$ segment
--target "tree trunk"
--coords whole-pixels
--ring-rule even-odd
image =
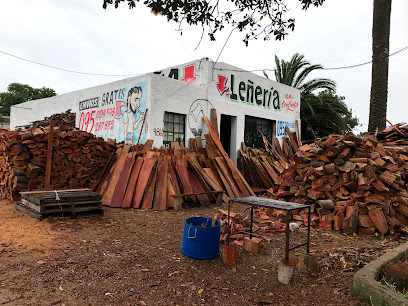
[[[371,132],[375,131],[377,127],[381,130],[385,129],[386,123],[385,119],[387,108],[388,82],[389,47],[390,24],[391,6],[391,0],[374,0],[373,16],[372,43],[372,78],[370,102],[369,124],[368,131]]]

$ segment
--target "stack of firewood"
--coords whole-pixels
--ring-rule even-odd
[[[384,130],[377,133],[377,138],[379,142],[383,143],[386,148],[391,148],[395,150],[399,153],[407,155],[408,153],[408,124],[404,123],[399,123],[389,127]]]
[[[274,182],[268,192],[268,197],[287,201],[313,205],[315,211],[311,221],[320,227],[338,230],[342,229],[346,234],[359,233],[374,234],[376,230],[383,234],[401,229],[405,231],[405,227],[408,223],[408,194],[407,190],[408,176],[408,157],[402,154],[398,154],[393,150],[385,149],[383,144],[378,141],[374,135],[370,135],[364,139],[349,133],[345,135],[331,135],[311,144],[300,146],[294,137],[288,140],[291,146],[292,154],[286,154],[277,146],[273,148],[265,141],[265,151],[243,149],[243,159],[242,163],[246,168],[256,167],[256,176],[250,182],[263,182],[262,188],[268,184],[267,180]],[[307,222],[306,215],[298,215],[293,218]],[[274,212],[277,216],[280,212]]]
[[[144,146],[124,146],[119,148],[116,154],[116,160],[111,159],[93,189],[102,194],[102,203],[111,207],[134,208],[164,210],[175,206],[175,199],[178,195],[189,194],[189,196],[184,196],[184,201],[188,201],[188,197],[194,201],[206,206],[210,205],[211,200],[215,200],[214,192],[225,191],[222,199],[226,202],[231,198],[254,195],[253,191],[235,165],[223,149],[217,133],[206,117],[204,118],[211,133],[206,135],[207,143],[205,148],[198,148],[195,138],[190,139],[193,150],[186,149],[181,142],[172,143],[172,149],[163,148],[152,150],[153,140],[148,140]]]
[[[107,142],[86,132],[77,130],[72,124],[72,114],[66,120],[64,114],[53,116],[57,123],[53,133],[50,178],[50,188],[65,188],[90,187],[94,184],[116,146],[115,142]],[[37,122],[27,129],[15,131],[1,130],[0,135],[0,191],[3,197],[13,200],[19,198],[19,192],[29,190],[44,188],[45,183],[49,128],[44,122]]]

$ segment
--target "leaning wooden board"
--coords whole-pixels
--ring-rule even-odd
[[[236,177],[239,182],[239,185],[244,184],[246,190],[242,193],[246,194],[248,191],[250,195],[255,196],[255,194],[238,169],[225,151],[219,138],[216,132],[211,124],[209,120],[206,116],[203,116],[204,119],[208,128],[212,139],[214,143],[218,149],[225,159],[235,179]]]

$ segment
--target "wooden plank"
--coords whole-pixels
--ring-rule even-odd
[[[210,159],[205,159],[203,169],[208,168],[212,169],[211,170],[211,176],[214,181],[220,186],[220,189],[225,190],[225,188],[221,179],[218,173],[215,169],[213,164]]]
[[[285,158],[289,158],[290,157],[288,144],[287,143],[287,137],[282,137],[282,143],[283,151]]]
[[[36,190],[30,191],[20,192],[21,195],[26,194],[30,194],[45,193],[54,192],[54,189],[50,190]],[[75,189],[56,189],[57,192],[64,191],[64,192],[75,191],[91,191],[91,189],[87,188],[77,188]]]
[[[214,194],[218,194],[226,192],[221,190],[219,191],[209,191],[197,192],[189,193],[177,194],[171,196],[173,197],[181,197],[195,195],[201,195]]]
[[[180,184],[179,186],[179,181],[176,174],[175,170],[175,166],[172,161],[169,166],[169,167],[168,171],[171,177],[172,182],[174,189],[174,190],[176,193],[180,193],[181,191]]]
[[[130,146],[128,145],[124,145],[124,146],[117,149],[116,154],[117,152],[117,157],[115,162],[109,172],[107,176],[107,178],[102,184],[100,193],[101,193],[103,197],[110,187],[110,183],[115,172],[116,166],[118,165],[119,157],[121,157],[123,155],[127,155],[130,149]]]
[[[240,172],[236,167],[234,163],[230,158],[226,158],[227,165],[228,165],[230,169],[234,179],[240,191],[242,196],[246,197],[251,195],[255,196],[255,192],[254,194],[249,184],[247,188],[244,184],[244,182],[247,183]],[[253,194],[250,194],[251,191]]]
[[[131,172],[129,180],[123,200],[122,204],[122,208],[130,208],[132,205],[132,201],[136,186],[140,171],[142,167],[144,159],[142,157],[138,157],[135,162]]]
[[[184,193],[191,193],[194,191],[193,190],[190,184],[189,179],[188,172],[186,166],[185,161],[181,159],[177,159],[176,162],[176,170],[179,176],[181,183],[182,189]],[[195,196],[192,200],[197,201],[196,197]]]
[[[295,121],[297,136],[297,138],[299,146],[303,146],[302,145],[300,134],[299,124],[298,120]]]
[[[212,138],[210,134],[204,134],[205,140],[206,138],[206,143],[209,144],[215,145]]]
[[[168,162],[166,161],[162,161],[158,163],[157,185],[156,183],[156,185],[153,206],[153,210],[166,210],[167,206],[167,193],[168,185],[167,187],[168,181]]]
[[[152,169],[152,170],[147,188],[144,195],[142,203],[140,208],[143,209],[152,209],[152,207],[154,196],[155,188],[157,180],[158,166],[157,166]]]
[[[197,148],[201,149],[202,148],[204,147],[202,141],[201,136],[196,136],[195,140],[196,139]]]
[[[275,148],[277,152],[281,157],[282,159],[283,157],[286,161],[286,158],[283,152],[279,141],[278,138],[274,138]]]
[[[218,126],[217,114],[216,109],[212,108],[210,112],[211,122],[212,126],[213,126],[215,131],[217,135],[219,135]]]
[[[151,151],[151,150],[153,146],[153,142],[155,141],[151,140],[147,140],[142,149],[141,153],[148,153],[146,152]]]
[[[196,138],[190,138],[189,141],[190,139],[190,143],[191,149],[195,152],[197,152],[197,142]]]
[[[129,179],[133,165],[135,161],[135,152],[132,152],[127,155],[123,170],[116,186],[115,190],[110,207],[121,207],[124,197],[127,185],[128,185]]]
[[[220,140],[214,129],[206,116],[203,116],[204,119],[208,128],[212,139],[215,145],[224,157],[233,172],[233,175],[238,175],[250,195],[255,196],[255,194],[240,172],[236,166],[229,157],[228,155],[224,149]]]
[[[98,178],[95,182],[91,188],[94,191],[100,191],[100,186],[101,188],[102,182],[106,179],[109,172],[115,161],[116,157],[116,153],[114,152],[112,152],[109,158],[107,163],[105,165]]]
[[[191,156],[189,156],[189,162],[191,167],[195,173],[195,174],[197,178],[201,183],[205,191],[209,191],[211,187],[214,190],[223,190],[223,188],[217,181],[214,177],[214,174],[208,174],[210,173],[204,170],[208,168],[202,168],[202,167],[195,157]],[[226,203],[229,200],[228,196],[224,195],[223,199]],[[207,169],[210,170],[211,173],[211,169]]]
[[[219,171],[222,180],[223,178],[227,181],[225,182],[223,181],[225,186],[226,182],[228,182],[227,183],[231,189],[233,194],[230,197],[236,198],[241,197],[241,194],[233,179],[232,175],[229,171],[224,158],[220,156],[221,157],[215,157],[214,160],[216,161]]]
[[[50,182],[51,175],[52,155],[53,143],[54,125],[54,121],[50,119],[49,126],[48,140],[47,153],[46,161],[45,180],[44,187],[46,188],[50,188],[51,183]]]
[[[25,199],[21,199],[21,204],[34,211],[40,214],[44,214],[54,212],[73,212],[77,211],[81,209],[82,211],[87,210],[91,210],[101,208],[102,206],[100,201],[96,201],[92,202],[93,201],[77,202],[69,202],[42,204],[38,205]]]
[[[266,158],[262,161],[262,164],[267,172],[268,174],[272,179],[275,184],[281,184],[282,180],[278,174],[277,174],[269,163]],[[268,186],[271,187],[273,186]]]
[[[171,142],[171,149],[181,150],[180,149],[180,143],[178,142]]]
[[[167,186],[167,202],[166,204],[167,208],[174,208],[175,204],[174,197],[171,197],[176,194],[172,178],[170,173],[168,173],[167,176],[167,181],[168,179]],[[171,165],[169,165],[169,170],[171,167]]]
[[[299,151],[299,147],[297,141],[297,140],[294,136],[290,130],[288,126],[287,127],[286,125],[285,130],[288,136],[292,146],[296,153],[297,152]]]
[[[214,166],[216,170],[216,171],[220,177],[222,181],[224,186],[225,186],[225,191],[226,189],[229,198],[236,198],[236,196],[233,191],[228,181],[222,172],[220,167],[219,167],[217,162],[216,162],[214,158],[213,159]]]
[[[105,205],[110,206],[112,201],[113,196],[119,177],[123,170],[123,167],[126,161],[127,154],[129,150],[130,146],[125,146],[117,160],[116,165],[115,163],[115,168],[113,171],[112,176],[109,182],[108,181],[108,186],[105,193],[102,198],[102,203]]]
[[[140,171],[132,201],[132,208],[139,208],[141,204],[144,194],[147,188],[150,181],[152,175],[152,171],[155,169],[156,163],[156,159],[154,158],[148,158],[144,160],[142,167]]]
[[[190,184],[194,192],[197,193],[205,192],[203,188],[195,175],[190,171],[188,171],[188,175],[190,180]],[[197,198],[200,203],[204,206],[210,206],[210,201],[207,195],[203,194],[199,194],[201,195],[197,195]]]

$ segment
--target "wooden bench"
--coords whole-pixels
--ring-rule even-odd
[[[177,211],[183,210],[182,209],[183,197],[187,196],[204,195],[208,195],[212,194],[217,195],[216,200],[216,205],[219,206],[222,204],[222,197],[225,192],[226,191],[206,191],[202,192],[185,193],[181,194],[171,195],[170,196],[175,198],[174,206],[174,210]]]

